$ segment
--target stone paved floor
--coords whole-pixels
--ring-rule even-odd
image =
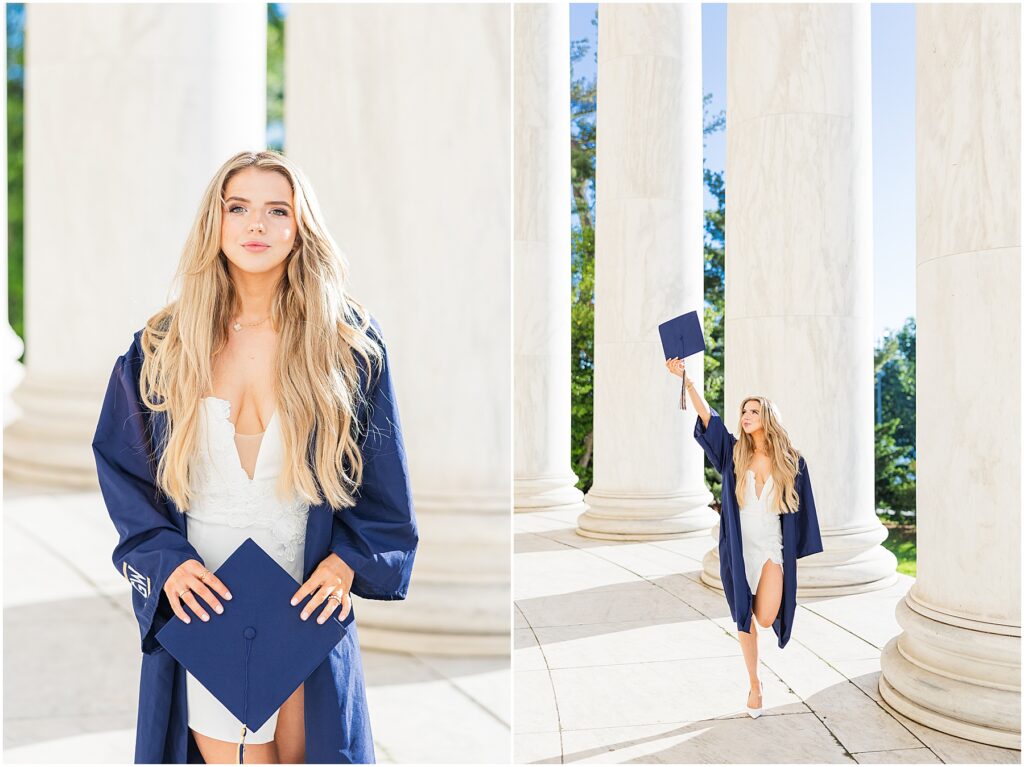
[[[109,561],[117,537],[98,492],[73,493],[7,485],[4,490],[3,536],[4,610],[3,652],[4,668],[4,763],[132,763],[139,668],[138,632],[126,583]],[[409,653],[363,652],[377,761],[437,763],[508,762],[510,747],[510,675],[508,658],[459,658]]]
[[[701,559],[712,543],[707,535],[668,541],[633,543],[597,541],[575,534],[575,514],[534,512],[515,514],[514,761],[522,763],[596,762],[711,763],[1021,763],[1021,751],[996,748],[952,737],[911,721],[890,709],[878,694],[879,656],[884,643],[901,631],[893,616],[895,605],[914,581],[904,575],[887,590],[849,596],[800,601],[790,642],[780,651],[772,629],[760,630],[759,653],[766,711],[757,721],[746,715],[747,677],[735,629],[724,597],[700,583]]]

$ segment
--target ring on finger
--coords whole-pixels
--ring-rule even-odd
[[[334,592],[328,596],[327,600],[336,600],[341,607],[342,601],[342,597],[340,593]]]

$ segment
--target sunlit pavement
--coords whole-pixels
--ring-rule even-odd
[[[133,763],[140,661],[138,633],[127,582],[113,567],[110,556],[118,538],[98,492],[57,492],[49,489],[7,485],[4,491],[4,709],[4,763],[83,762]],[[507,658],[455,658],[422,654],[377,652],[364,649],[363,658],[377,761],[382,762],[507,762],[510,748],[510,675]]]
[[[575,534],[576,513],[517,513],[515,519],[515,721],[514,754],[515,762],[794,763],[1020,763],[1020,751],[996,748],[952,737],[906,719],[881,700],[878,690],[879,656],[886,642],[901,631],[894,617],[895,606],[914,581],[903,574],[891,588],[852,596],[800,600],[790,641],[782,651],[771,628],[758,630],[765,713],[755,720],[745,713],[748,681],[736,632],[724,596],[700,583],[701,559],[714,543],[707,534],[676,540],[636,543],[593,540]]]

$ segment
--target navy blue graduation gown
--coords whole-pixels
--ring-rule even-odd
[[[720,577],[732,617],[740,631],[749,632],[752,618],[752,594],[745,574],[740,527],[740,515],[735,493],[735,476],[733,460],[733,448],[737,440],[727,429],[717,411],[710,407],[711,416],[706,428],[698,415],[693,436],[703,448],[711,463],[722,476],[722,489],[719,540]],[[798,512],[782,514],[783,589],[780,610],[773,625],[780,649],[786,645],[790,637],[796,609],[797,559],[823,551],[807,464],[801,455],[795,483],[800,505]]]
[[[155,640],[155,635],[174,614],[162,589],[168,575],[189,558],[204,561],[188,541],[186,518],[165,495],[157,493],[154,477],[167,416],[147,410],[141,402],[139,384],[143,356],[140,329],[126,353],[117,359],[109,382],[92,445],[104,502],[120,537],[112,556],[114,567],[131,584],[133,608],[140,628],[142,659],[135,752],[135,763],[204,763],[188,725],[185,669]],[[356,573],[350,592],[365,599],[400,600],[407,595],[418,538],[402,434],[386,352],[384,368],[369,378],[359,357],[361,387],[368,393],[370,412],[360,411],[361,422],[370,424],[362,444],[364,471],[355,506],[336,512],[325,503],[310,508],[305,538],[304,580],[331,551],[339,555]],[[374,755],[354,608],[342,623],[348,627],[344,637],[306,681],[304,686],[306,763],[373,763]],[[379,325],[371,320],[379,336]]]

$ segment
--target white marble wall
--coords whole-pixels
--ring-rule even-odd
[[[759,393],[777,403],[789,437],[808,462],[825,552],[800,561],[801,593],[834,594],[881,588],[893,581],[896,558],[880,545],[887,534],[874,513],[873,365],[870,4],[730,4],[728,11],[728,88],[726,268],[726,384],[724,421],[738,435],[742,398]],[[720,587],[716,550],[706,555],[704,581]]]
[[[680,379],[667,373],[657,327],[666,319],[703,306],[703,219],[701,45],[701,9],[699,4],[614,4],[601,6],[598,52],[597,152],[594,441],[594,484],[585,499],[591,509],[579,517],[577,533],[596,538],[643,539],[670,537],[707,530],[717,517],[707,506],[712,498],[703,480],[703,453],[692,437],[694,410],[679,410]],[[695,357],[689,371],[700,385],[704,371]]]
[[[1021,10],[1019,5],[940,5],[917,6],[917,495],[917,580],[896,613],[904,632],[887,644],[882,655],[881,696],[899,712],[930,727],[965,738],[1020,749],[1021,355]]]
[[[569,298],[571,287],[571,200],[566,191],[570,183],[570,119],[569,4],[518,3],[514,7],[514,235],[514,438],[515,511],[585,510],[581,493],[575,486],[577,478],[569,467],[571,448],[571,323]]]
[[[358,608],[362,641],[373,646],[459,653],[507,653],[509,649],[511,462],[511,223],[511,9],[509,5],[440,5],[298,4],[291,8],[287,29],[286,151],[311,175],[331,231],[351,262],[352,291],[380,320],[392,357],[422,540],[408,602],[399,609],[385,603],[361,602]]]
[[[248,5],[30,4],[26,5],[25,290],[27,374],[14,396],[24,416],[4,430],[5,475],[8,479],[57,485],[96,487],[95,466],[90,445],[106,382],[117,356],[129,347],[134,332],[168,299],[173,275],[199,199],[213,171],[236,150],[265,146],[265,7]]]

